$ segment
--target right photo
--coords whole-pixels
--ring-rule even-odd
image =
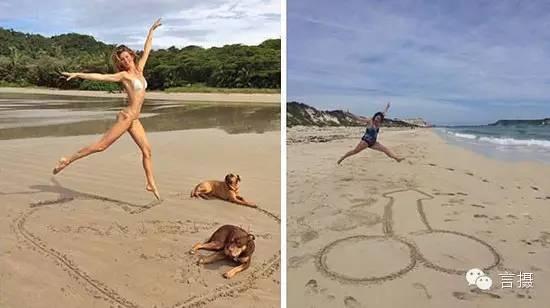
[[[550,27],[550,3],[541,1],[349,1],[343,2],[287,1],[287,306],[295,307],[548,307],[550,279],[550,129]]]

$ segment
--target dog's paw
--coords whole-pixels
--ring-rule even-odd
[[[227,272],[223,274],[223,277],[227,279],[230,279],[234,276],[229,272]]]
[[[191,255],[195,255],[196,253],[197,252],[193,249],[192,249],[187,252]]]
[[[201,257],[197,260],[197,265],[200,265],[204,264],[204,259],[205,258]]]

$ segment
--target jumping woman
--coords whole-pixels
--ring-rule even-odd
[[[122,84],[128,96],[128,104],[123,110],[118,113],[116,122],[103,136],[100,140],[88,146],[82,148],[71,156],[67,158],[63,157],[59,160],[56,166],[53,170],[53,174],[59,173],[70,164],[78,160],[91,154],[104,151],[126,132],[130,132],[129,133],[142,152],[142,161],[147,183],[146,190],[152,192],[156,198],[160,200],[160,195],[155,183],[153,172],[151,154],[151,147],[148,141],[143,127],[139,119],[140,114],[144,100],[147,83],[143,75],[144,68],[151,50],[153,33],[161,24],[159,18],[150,28],[144,47],[143,53],[139,60],[137,59],[134,51],[123,45],[119,45],[113,53],[112,58],[114,64],[117,70],[115,74],[81,73],[73,73],[63,72],[62,74],[67,77],[67,81],[76,78],[99,81],[116,82]]]
[[[380,151],[384,153],[388,156],[394,159],[398,162],[402,161],[404,158],[396,156],[393,152],[377,141],[377,137],[379,132],[379,129],[390,106],[390,103],[387,103],[384,111],[375,113],[372,119],[368,120],[366,131],[360,141],[354,149],[349,151],[340,158],[337,163],[339,164],[345,159],[350,156],[357,154],[367,148],[369,148]]]

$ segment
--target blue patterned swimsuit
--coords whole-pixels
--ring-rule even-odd
[[[365,133],[361,139],[367,143],[369,147],[371,147],[376,143],[378,132],[379,134],[379,128],[376,128],[371,126],[367,128]]]

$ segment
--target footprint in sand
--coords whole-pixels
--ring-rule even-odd
[[[304,244],[311,241],[315,239],[319,236],[317,232],[313,230],[310,230],[300,234],[300,239],[302,244]]]
[[[315,279],[311,279],[306,283],[305,288],[307,296],[308,295],[312,295],[319,294],[319,287],[316,280]]]
[[[306,283],[305,287],[306,291],[305,294],[308,295],[317,297],[317,296],[321,295],[322,298],[321,301],[326,303],[327,299],[328,301],[332,301],[336,298],[333,294],[328,294],[328,290],[325,288],[320,288],[316,280],[315,279],[311,279]]]
[[[524,299],[525,298],[530,299],[533,297],[529,295],[527,295],[527,296],[523,294],[516,294],[517,299],[518,298]]]
[[[344,304],[346,308],[359,308],[363,307],[354,297],[348,296],[344,298]]]
[[[484,214],[474,214],[473,217],[476,218],[488,218],[488,216]]]
[[[465,172],[465,174],[470,176],[474,176],[474,173],[470,172]]]
[[[310,259],[314,258],[314,255],[312,254],[304,254],[306,255],[299,256],[295,256],[288,258],[288,262],[287,264],[288,268],[296,268],[301,266],[309,261],[310,261]]]
[[[456,198],[456,197],[454,198],[450,198],[448,202],[452,204],[458,204],[462,205],[463,204],[465,200],[461,198]]]
[[[378,214],[366,211],[361,210],[361,208],[352,208],[351,210],[345,211],[343,215],[335,217],[326,222],[329,224],[328,229],[334,231],[338,232],[350,230],[363,226],[371,226],[377,224],[381,222],[381,218]]]
[[[455,171],[455,169],[453,168],[446,168],[446,170],[451,171]]]
[[[473,298],[473,296],[464,292],[452,292],[453,296],[459,300],[472,300]]]

